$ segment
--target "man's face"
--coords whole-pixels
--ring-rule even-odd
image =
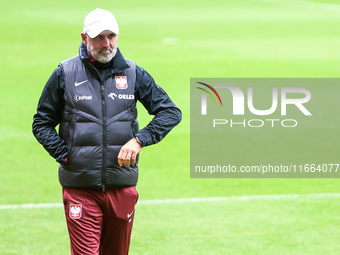
[[[90,38],[90,37],[83,33],[81,34],[84,43],[87,47],[87,51],[89,56],[94,59],[101,63],[106,63],[110,61],[116,54],[118,45],[118,35],[108,30],[104,31],[94,38]]]

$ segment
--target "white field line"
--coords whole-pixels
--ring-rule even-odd
[[[143,200],[138,201],[137,205],[144,205],[167,204],[179,204],[194,203],[217,202],[242,201],[270,200],[289,200],[315,198],[340,198],[340,193],[319,193],[317,194],[289,194],[267,195],[247,195],[241,196],[219,197],[211,197],[191,198],[165,199]],[[0,205],[0,210],[24,209],[47,208],[63,207],[63,203],[32,203],[30,204],[22,204],[4,205]]]

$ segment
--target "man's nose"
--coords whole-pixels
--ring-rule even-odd
[[[103,40],[103,47],[108,48],[110,47],[110,42],[109,38],[105,37]]]

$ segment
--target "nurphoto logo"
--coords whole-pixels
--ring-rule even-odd
[[[190,178],[340,178],[340,165],[337,148],[340,143],[340,136],[337,128],[340,122],[337,112],[340,105],[338,98],[340,87],[340,79],[336,78],[190,78]]]
[[[219,100],[220,106],[223,107],[221,96],[222,92],[226,92],[232,95],[232,107],[231,112],[233,116],[240,116],[245,115],[245,108],[252,114],[258,116],[269,116],[279,111],[281,116],[287,116],[287,106],[292,105],[298,108],[304,116],[312,116],[310,111],[306,108],[305,104],[311,100],[311,93],[308,89],[295,87],[284,87],[280,88],[276,87],[271,87],[271,106],[266,109],[257,109],[254,105],[257,99],[254,95],[253,91],[253,87],[248,87],[245,94],[238,86],[227,84],[214,84],[214,87],[206,83],[200,82],[196,82],[204,87],[195,87],[205,92],[206,93],[201,94],[201,115],[208,115],[208,110],[207,96],[208,94],[216,106],[217,104],[215,97]],[[250,119],[248,120],[244,119],[240,122],[236,122],[232,119],[218,118],[213,118],[213,126],[230,124],[230,128],[237,125],[253,127],[261,127],[268,123],[274,128],[276,122],[280,122],[282,127],[296,127],[299,122],[295,119],[272,119],[268,118],[264,119]],[[223,110],[218,109],[218,112],[230,114],[230,109],[225,109],[225,106]],[[269,93],[260,96],[259,101]],[[219,88],[220,94],[215,90]],[[288,97],[293,94],[295,97]],[[213,111],[217,109],[208,109]]]

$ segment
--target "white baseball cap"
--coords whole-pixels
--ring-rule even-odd
[[[87,34],[89,37],[93,38],[95,37],[102,32],[106,30],[109,30],[116,34],[119,34],[119,29],[118,24],[113,14],[109,11],[97,8],[98,9],[96,9],[92,11],[85,17],[84,22],[83,32]]]

